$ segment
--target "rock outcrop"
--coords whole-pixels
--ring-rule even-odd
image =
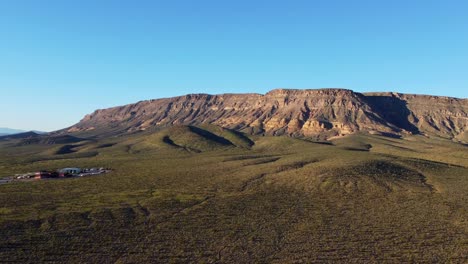
[[[96,111],[86,116],[77,124],[65,130],[66,132],[89,131],[112,131],[116,133],[123,133],[149,129],[155,127],[165,127],[175,125],[189,125],[212,124],[252,134],[260,134],[302,136],[320,136],[325,138],[349,134],[359,131],[396,134],[413,133],[425,133],[463,141],[467,141],[468,107],[468,99],[391,93],[369,93],[363,94],[344,89],[328,89],[306,90],[277,89],[264,94],[223,94],[219,95],[193,94],[177,97],[143,101],[133,104]]]
[[[468,142],[468,99],[461,99],[449,97],[393,93],[366,93],[365,95],[368,99],[369,104],[377,111],[389,122],[403,129],[416,133],[420,133],[440,136],[441,137],[455,139],[459,141]]]

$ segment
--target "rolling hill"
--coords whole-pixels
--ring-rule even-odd
[[[35,130],[27,131],[18,129],[14,129],[2,127],[1,129],[0,127],[0,137],[3,136],[18,134],[29,132],[32,132],[38,134],[44,134],[48,132],[44,132]]]
[[[11,134],[15,134],[25,132],[27,131],[17,129],[13,129],[4,127],[1,127],[0,130],[0,136],[10,135]]]

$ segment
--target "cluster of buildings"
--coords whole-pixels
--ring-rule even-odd
[[[23,174],[15,174],[14,179],[22,180],[23,179],[39,179],[56,178],[75,177],[79,177],[95,175],[106,173],[112,171],[108,168],[102,168],[63,168],[56,171],[49,171],[43,170],[36,172],[31,172]]]

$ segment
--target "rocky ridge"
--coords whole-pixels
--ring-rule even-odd
[[[434,135],[466,142],[468,138],[467,128],[468,120],[468,99],[393,93],[359,93],[344,89],[318,89],[312,90],[276,89],[264,94],[223,94],[219,95],[199,94],[191,94],[177,97],[143,101],[123,106],[99,110],[84,117],[80,122],[65,130],[66,132],[99,131],[111,130],[117,133],[127,133],[157,127],[164,127],[176,125],[190,125],[211,124],[251,134],[287,135],[294,136],[319,136],[325,138],[345,135],[360,131],[398,135],[412,133],[418,133]]]

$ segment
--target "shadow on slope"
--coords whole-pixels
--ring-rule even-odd
[[[253,144],[253,142],[242,134],[226,129],[220,127],[210,126],[197,127],[193,126],[175,126],[150,134],[144,134],[138,136],[141,140],[130,147],[133,152],[147,151],[157,149],[161,150],[176,149],[198,153],[207,151],[220,150],[237,147],[243,148],[247,148]]]
[[[202,129],[206,130],[229,141],[234,145],[238,147],[245,148],[251,148],[255,143],[248,137],[244,134],[238,131],[221,127],[219,126],[211,125],[205,124],[207,125],[202,125],[198,127]]]
[[[80,146],[78,145],[63,145],[65,146],[61,146],[58,150],[56,150],[54,154],[59,155],[68,154],[72,153],[77,152],[76,148]]]
[[[53,136],[41,136],[23,139],[17,144],[20,145],[41,144],[43,145],[62,144],[67,144],[76,143],[85,140],[85,139],[69,135],[55,135]]]
[[[369,105],[385,119],[385,120],[401,129],[408,131],[414,134],[418,134],[419,130],[416,126],[411,123],[409,119],[412,115],[411,111],[409,110],[405,101],[393,96],[376,95],[366,95],[365,99]]]

